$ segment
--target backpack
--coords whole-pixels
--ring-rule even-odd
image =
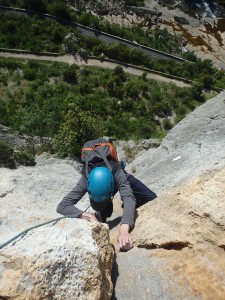
[[[112,172],[112,168],[109,162],[109,160],[113,160],[117,163],[119,164],[119,162],[116,151],[114,147],[111,142],[104,138],[100,138],[98,139],[89,141],[85,143],[84,144],[81,150],[81,159],[84,166],[84,174],[87,178],[88,176],[90,167],[95,167],[93,166],[98,165],[105,164],[108,169]]]

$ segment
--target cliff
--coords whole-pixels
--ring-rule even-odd
[[[225,183],[225,141],[224,137],[225,127],[225,91],[199,107],[170,131],[159,147],[141,151],[127,168],[159,195],[157,199],[138,209],[136,225],[132,233],[135,248],[125,253],[117,253],[113,268],[114,294],[110,277],[114,252],[109,243],[109,230],[107,225],[91,224],[83,220],[61,220],[32,231],[2,249],[0,253],[0,298],[29,299],[60,299],[109,299],[112,294],[112,299],[191,299],[225,299],[224,277],[225,273],[224,255],[225,243],[224,193]],[[20,167],[15,170],[1,168],[0,213],[1,243],[29,227],[57,217],[54,209],[63,196],[72,188],[79,178],[78,166],[74,163],[43,155],[37,158],[37,165],[33,167]],[[114,218],[119,217],[119,194],[115,200]],[[88,199],[84,197],[79,206],[85,210],[88,206]],[[116,232],[113,228],[111,232],[111,242],[115,241]],[[90,273],[94,268],[95,272]]]

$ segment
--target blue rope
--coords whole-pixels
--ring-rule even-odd
[[[55,221],[56,223],[60,220],[66,218],[70,218],[69,214],[68,216],[60,217],[43,223],[36,225],[25,230],[18,234],[14,237],[9,240],[1,245],[0,244],[0,249],[1,249],[7,245],[21,236],[25,235],[27,233],[31,230],[45,225]],[[90,206],[90,205],[85,209],[85,213],[87,210]]]
[[[21,236],[25,235],[27,233],[31,230],[39,227],[50,223],[56,221],[54,222],[58,222],[61,218],[62,219],[67,217],[61,217],[54,219],[37,225],[36,225],[25,230],[18,234],[14,237],[9,240],[1,245],[0,244],[0,249],[1,249],[7,245]]]

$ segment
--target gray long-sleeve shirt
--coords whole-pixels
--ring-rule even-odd
[[[123,215],[121,220],[121,224],[129,224],[132,228],[134,225],[134,219],[136,203],[136,200],[134,196],[128,180],[127,181],[127,176],[121,168],[114,175],[115,183],[119,191],[121,198],[123,202]],[[87,191],[87,180],[83,175],[77,184],[63,199],[57,206],[57,212],[65,216],[73,217],[78,218],[83,212],[74,205],[84,196]]]

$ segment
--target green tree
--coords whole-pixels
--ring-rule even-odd
[[[76,67],[77,66],[73,65],[64,70],[63,74],[63,78],[65,82],[73,84],[77,83],[77,78]]]
[[[35,104],[32,104],[26,112],[20,113],[19,113],[13,117],[12,116],[11,122],[14,128],[15,129],[24,134],[26,134],[30,136],[36,136],[43,137],[47,137],[45,136],[51,137],[54,130],[54,124],[51,115],[41,109]]]
[[[0,143],[0,167],[2,167],[15,168],[15,164],[13,156],[14,150],[3,142],[1,140]]]
[[[118,77],[121,81],[125,82],[127,78],[127,76],[124,70],[121,66],[116,66],[113,71],[113,74]]]
[[[164,119],[163,122],[163,126],[165,130],[170,130],[173,126],[173,125],[169,119]]]
[[[205,88],[210,89],[212,88],[214,82],[213,77],[209,74],[204,74],[202,77],[202,82]]]
[[[83,143],[87,140],[97,138],[100,136],[104,135],[104,131],[102,123],[100,119],[88,112],[82,111],[76,103],[71,103],[69,106],[69,110],[65,116],[64,121],[61,125],[58,133],[55,138],[55,144],[57,152],[60,157],[64,157],[68,156],[72,157],[80,155],[80,149]]]

